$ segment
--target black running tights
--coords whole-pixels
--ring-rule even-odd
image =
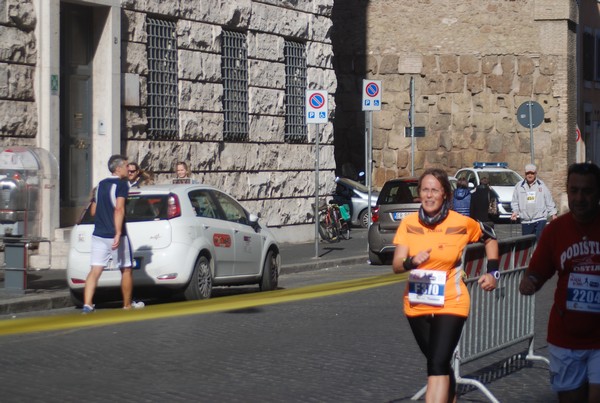
[[[444,375],[451,375],[451,362],[452,356],[460,338],[463,326],[467,318],[453,315],[442,314],[440,315],[428,315],[412,317],[408,317],[409,323],[416,340],[421,350],[427,359],[427,372],[428,376]]]

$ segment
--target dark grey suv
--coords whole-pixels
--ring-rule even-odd
[[[411,213],[418,211],[420,204],[420,200],[418,197],[418,178],[412,177],[391,180],[385,183],[379,195],[376,206],[372,212],[372,223],[369,229],[368,237],[369,249],[369,258],[372,265],[380,265],[391,261],[396,246],[392,242],[392,241],[402,218]]]

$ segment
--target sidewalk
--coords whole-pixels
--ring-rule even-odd
[[[319,242],[318,249],[318,258],[316,258],[316,250],[314,242],[298,244],[280,244],[282,260],[281,275],[353,264],[367,263],[367,229],[353,228],[351,232],[351,239],[332,244]],[[5,272],[1,267],[0,272],[0,315],[63,308],[72,306],[66,279],[66,268],[55,268],[48,270],[32,270],[27,273],[27,288],[24,293],[17,293],[6,291],[4,282]]]

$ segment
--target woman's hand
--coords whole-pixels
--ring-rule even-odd
[[[429,249],[422,251],[418,252],[417,254],[412,257],[412,261],[415,266],[418,266],[429,260],[432,249],[430,247]]]
[[[493,291],[497,286],[497,281],[495,277],[491,274],[487,273],[479,277],[478,283],[483,290],[486,291]]]
[[[401,273],[407,271],[404,267],[404,262],[409,256],[409,250],[407,246],[403,245],[397,245],[396,248],[393,259],[392,268],[395,273]],[[423,251],[418,252],[416,255],[412,256],[412,264],[415,268],[428,260],[430,256],[431,248]]]

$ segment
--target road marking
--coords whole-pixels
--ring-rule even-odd
[[[302,287],[296,288],[236,295],[205,300],[180,302],[148,306],[140,310],[125,311],[121,309],[96,311],[92,314],[84,315],[77,313],[56,316],[16,319],[7,319],[0,322],[0,335],[5,335],[52,331],[134,322],[170,317],[218,312],[245,309],[259,306],[298,301],[335,295],[364,290],[405,281],[408,275],[404,274],[391,274]]]

